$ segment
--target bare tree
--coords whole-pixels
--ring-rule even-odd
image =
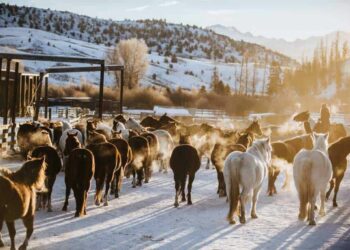
[[[255,96],[256,92],[257,75],[257,63],[258,62],[254,61],[253,73],[252,82],[252,96]]]
[[[266,78],[267,71],[268,59],[268,54],[265,54],[264,68],[263,81],[262,89],[261,94],[262,95],[264,96],[265,94]]]
[[[133,37],[132,39],[120,41],[116,47],[107,54],[107,61],[112,64],[120,64],[124,65],[124,77],[126,86],[130,89],[138,85],[140,80],[145,75],[148,65],[147,54],[148,56],[148,48],[144,40],[140,40]],[[119,77],[118,73],[115,73],[116,81],[118,87],[119,84]]]

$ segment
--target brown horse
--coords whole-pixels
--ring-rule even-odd
[[[195,176],[195,174],[200,167],[200,158],[196,149],[192,146],[188,144],[183,144],[175,147],[172,153],[170,160],[170,166],[173,171],[174,175],[175,187],[175,201],[174,206],[177,207],[179,206],[178,197],[181,192],[182,196],[182,201],[186,201],[185,190],[187,175],[189,176],[188,187],[187,185],[188,190],[187,197],[187,204],[190,205],[192,204],[191,194],[192,186]]]
[[[336,200],[340,184],[344,176],[345,172],[347,168],[347,161],[346,157],[350,152],[350,136],[346,137],[342,138],[337,141],[331,145],[329,146],[328,151],[329,157],[331,161],[333,169],[333,175],[330,183],[330,187],[326,195],[326,199],[328,199],[334,187],[333,207],[337,207],[338,205]]]
[[[63,211],[67,211],[68,202],[70,194],[72,188],[75,197],[76,203],[76,210],[75,217],[86,215],[87,199],[87,194],[90,188],[91,180],[94,173],[95,169],[94,157],[91,151],[86,149],[82,149],[79,141],[76,134],[69,134],[66,140],[65,155],[69,155],[66,163],[65,174],[66,193],[64,205],[62,209]]]
[[[212,164],[215,166],[217,172],[218,186],[217,192],[220,198],[226,196],[226,188],[223,174],[224,162],[229,153],[233,152],[234,151],[238,151],[245,152],[247,147],[249,147],[252,143],[254,139],[254,135],[251,133],[242,133],[239,137],[236,143],[237,144],[226,144],[216,143],[212,152],[211,157]]]
[[[60,158],[57,152],[53,147],[49,146],[41,146],[36,148],[32,151],[31,156],[37,158],[45,156],[46,167],[45,176],[46,174],[45,185],[47,189],[47,192],[40,194],[37,195],[39,201],[38,208],[45,208],[46,204],[46,200],[47,202],[47,208],[48,212],[51,212],[52,210],[51,200],[51,196],[53,188],[56,178],[57,174],[61,171],[62,167],[61,159]]]
[[[268,186],[268,191],[269,197],[277,193],[275,185],[275,182],[281,170],[280,166],[273,165],[274,160],[278,159],[282,159],[291,164],[292,164],[295,156],[301,149],[312,149],[313,143],[311,135],[303,135],[299,136],[283,141],[279,141],[271,143],[272,149],[272,165],[269,169]],[[284,186],[287,187],[289,180],[289,176],[286,172],[286,180]]]
[[[19,249],[27,249],[28,243],[34,229],[33,227],[35,211],[36,196],[35,189],[41,189],[44,183],[45,175],[45,157],[38,159],[36,158],[26,162],[23,165],[16,173],[6,169],[0,169],[0,188],[1,192],[0,199],[0,247],[4,246],[1,233],[4,221],[6,222],[11,241],[11,249],[15,250],[15,236],[16,232],[15,227],[15,220],[20,219],[21,218],[26,229],[26,237]]]
[[[157,136],[151,132],[145,132],[147,133],[142,133],[141,136],[145,137],[147,140],[149,144],[150,152],[149,162],[150,166],[147,166],[145,169],[145,183],[148,183],[152,175],[152,164],[157,160],[159,152],[159,142]]]
[[[150,127],[155,129],[159,129],[160,128],[160,124],[159,120],[158,120],[155,118],[151,116],[148,116],[144,118],[140,123],[143,127]]]
[[[113,183],[111,187],[111,194],[113,194],[114,192],[115,198],[119,198],[119,194],[121,190],[123,177],[126,169],[128,165],[132,162],[133,157],[131,148],[126,140],[125,140],[121,138],[114,138],[108,141],[115,146],[116,146],[121,156],[121,165],[120,169],[116,171],[115,176]]]
[[[142,186],[142,182],[145,176],[145,172],[147,172],[146,168],[148,168],[151,166],[150,161],[151,157],[150,156],[150,148],[148,140],[145,137],[141,136],[134,136],[129,139],[129,144],[132,150],[133,158],[133,160],[130,165],[130,168],[132,172],[133,176],[133,180],[132,184],[134,189],[137,186]],[[136,174],[138,179],[136,183]]]

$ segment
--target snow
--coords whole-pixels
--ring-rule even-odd
[[[202,167],[197,173],[193,186],[193,206],[188,206],[182,203],[179,208],[173,208],[174,196],[174,185],[172,172],[165,174],[156,172],[149,183],[135,189],[131,188],[131,179],[125,179],[120,199],[112,199],[108,207],[96,207],[93,203],[93,189],[89,193],[87,217],[79,218],[73,218],[75,205],[72,196],[70,200],[69,212],[61,212],[65,190],[63,174],[59,174],[58,178],[54,187],[53,200],[53,206],[54,212],[50,213],[42,211],[37,212],[33,237],[29,244],[29,249],[44,249],[48,250],[61,249],[212,249],[288,249],[294,248],[305,249],[349,248],[350,240],[349,228],[350,224],[350,199],[347,194],[350,190],[350,176],[349,171],[342,182],[338,198],[340,207],[336,208],[331,208],[331,202],[327,203],[326,217],[317,218],[317,226],[311,227],[305,223],[297,221],[298,203],[297,194],[292,184],[291,191],[280,191],[275,197],[268,197],[266,193],[266,180],[257,204],[258,219],[254,220],[248,218],[246,225],[229,225],[225,219],[229,207],[223,198],[218,198],[216,193],[217,183],[215,170],[207,170]],[[16,241],[18,247],[24,238],[24,229],[21,221],[16,221],[17,230]],[[5,246],[9,246],[9,241],[6,226],[3,227]],[[282,178],[278,178],[278,190],[280,190]]]
[[[188,110],[188,109],[181,107],[168,107],[154,106],[154,109],[153,109],[156,116],[160,116],[165,114],[165,113],[170,116],[181,116],[183,117],[192,116]]]
[[[324,89],[320,95],[319,96],[319,97],[329,99],[331,99],[336,95],[337,91],[337,87],[335,82],[334,82],[330,84],[329,84],[326,89]]]

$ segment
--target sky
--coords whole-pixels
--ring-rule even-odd
[[[0,0],[5,3],[43,8],[49,8],[53,10],[64,10],[99,18],[118,20],[130,19],[133,20],[149,18],[165,19],[169,22],[196,25],[203,27],[217,24],[221,24],[227,26],[232,26],[243,32],[250,32],[255,35],[259,35],[276,38],[281,38],[291,41],[299,38],[302,39],[312,36],[323,35],[338,30],[346,31],[350,32],[350,0],[239,0],[127,0],[18,0],[6,1]]]

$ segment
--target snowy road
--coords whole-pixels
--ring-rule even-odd
[[[349,171],[344,179],[339,196],[339,208],[332,209],[331,202],[327,203],[327,215],[323,218],[317,219],[318,225],[313,228],[297,220],[298,202],[293,182],[291,191],[281,191],[277,196],[271,197],[266,196],[266,182],[258,203],[257,210],[259,218],[255,220],[248,219],[246,225],[230,225],[224,220],[228,209],[224,198],[219,199],[215,192],[217,183],[215,170],[206,170],[202,168],[197,174],[193,188],[193,206],[188,206],[182,203],[178,209],[173,207],[174,188],[173,184],[172,173],[164,174],[156,173],[150,183],[140,188],[132,189],[129,179],[125,179],[121,198],[112,200],[108,207],[95,207],[92,200],[94,191],[90,191],[88,211],[88,215],[83,218],[73,218],[75,204],[72,196],[68,213],[61,212],[65,187],[62,173],[58,178],[54,188],[53,201],[54,212],[50,213],[41,211],[37,213],[34,233],[28,249],[199,249],[284,249],[288,248],[315,249],[323,248],[350,249],[350,176]],[[24,238],[24,231],[21,221],[16,221],[17,231],[16,241],[18,247]],[[8,247],[9,241],[6,225],[3,230],[5,243]],[[280,177],[278,188],[282,185]]]

